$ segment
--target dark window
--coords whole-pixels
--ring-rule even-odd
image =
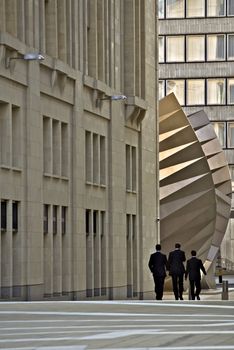
[[[44,233],[48,233],[48,229],[49,217],[49,205],[45,204],[44,207]]]
[[[13,202],[12,205],[12,227],[14,231],[18,231],[18,202]]]
[[[62,234],[65,234],[66,232],[66,212],[67,208],[64,206],[62,206],[62,213],[61,222],[62,228],[61,226],[62,232]]]
[[[6,230],[7,226],[7,202],[5,201],[1,201],[1,228],[2,230]]]
[[[86,221],[86,234],[87,236],[90,232],[90,220],[91,210],[87,209],[86,210],[86,219],[85,217]]]
[[[53,207],[53,234],[57,234],[57,207],[55,204]]]
[[[98,224],[98,211],[94,210],[93,213],[93,234],[96,235],[98,231],[98,226],[97,228]]]

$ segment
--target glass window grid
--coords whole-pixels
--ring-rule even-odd
[[[229,0],[224,0],[224,14],[218,15],[209,15],[208,10],[208,0],[205,0],[205,7],[204,16],[194,17],[196,16],[191,17],[186,15],[187,11],[186,12],[187,4],[187,0],[184,1],[184,5],[183,16],[177,17],[168,17],[167,14],[167,0],[163,0],[165,1],[159,1],[162,3],[160,7],[160,11],[158,14],[158,18],[161,19],[179,19],[190,18],[188,19],[195,18],[212,18],[229,17],[233,17],[234,15],[234,11],[231,15],[229,12],[230,12]]]
[[[212,119],[211,123],[213,126],[217,136],[220,142],[221,146],[223,149],[227,149],[227,122],[225,121],[213,121]]]
[[[227,149],[234,149],[234,121],[228,121],[227,124]],[[233,140],[232,137],[232,132],[233,134]]]
[[[184,81],[184,103],[179,103],[183,106],[190,106],[188,107],[194,106],[198,106],[195,104],[188,104],[187,101],[187,89],[188,81],[199,80],[204,80],[205,87],[204,92],[205,93],[204,100],[204,104],[200,104],[200,106],[216,106],[233,105],[234,103],[229,103],[229,98],[228,81],[234,80],[234,77],[227,78],[219,77],[208,77],[205,79],[200,78],[196,77],[197,78],[185,79],[181,78],[175,79],[174,78],[168,79],[160,79],[159,81],[162,85],[162,94],[165,96],[171,92],[167,92],[168,82],[168,81],[172,81],[179,82]],[[208,103],[207,98],[207,81],[209,80],[224,80],[224,94],[225,98],[223,103]]]
[[[177,63],[182,63],[187,62],[185,63],[202,62],[217,62],[234,61],[234,56],[229,58],[228,55],[228,36],[234,36],[234,33],[210,33],[209,34],[202,34],[180,35],[160,35],[160,39],[164,37],[164,50],[163,48],[164,55],[163,59],[158,62],[161,64],[166,63],[170,64]],[[167,38],[171,38],[173,37],[177,38],[179,37],[184,38],[184,54],[183,52],[184,59],[183,61],[179,60],[169,61],[167,59],[167,49],[166,40]],[[204,60],[194,60],[188,59],[187,46],[187,42],[189,37],[195,37],[195,36],[199,37],[203,36],[204,35],[205,40],[204,51]],[[214,59],[209,59],[208,56],[208,38],[212,36],[212,35],[215,36],[224,35],[224,58]]]

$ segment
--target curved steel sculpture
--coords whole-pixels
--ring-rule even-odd
[[[203,261],[208,272],[207,285],[212,286],[214,282],[212,264],[215,260],[229,220],[231,205],[231,180],[228,165],[223,151],[216,136],[214,129],[204,111],[200,111],[189,116],[185,115],[173,92],[159,102],[159,140],[160,152],[159,156],[160,162],[160,233],[162,246],[165,251],[173,250],[175,242],[180,242],[188,258],[192,249],[196,250],[198,255]]]

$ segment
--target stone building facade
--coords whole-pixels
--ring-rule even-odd
[[[1,200],[0,281],[1,299],[16,299],[27,300],[100,298],[109,299],[134,297],[143,298],[153,289],[152,280],[147,267],[149,255],[158,239],[158,231],[155,220],[158,216],[157,154],[156,91],[156,25],[155,21],[156,5],[153,0],[0,0],[0,194]],[[26,60],[26,54],[39,52],[45,57],[44,61]],[[126,95],[127,99],[112,99],[117,95]]]

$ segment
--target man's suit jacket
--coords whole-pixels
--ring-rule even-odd
[[[201,280],[201,278],[200,269],[206,276],[206,271],[203,265],[201,260],[195,257],[191,257],[187,262],[186,268],[186,272],[185,277],[187,278],[188,274],[189,276],[189,280],[194,280],[192,281]]]
[[[158,251],[158,252],[151,254],[148,265],[152,273],[157,276],[164,277],[166,276],[167,263],[167,259],[166,255]]]
[[[186,259],[184,251],[179,250],[181,249],[177,249],[169,253],[168,263],[169,267],[169,274],[172,275],[174,274],[181,275],[185,273],[185,268],[183,263]]]

